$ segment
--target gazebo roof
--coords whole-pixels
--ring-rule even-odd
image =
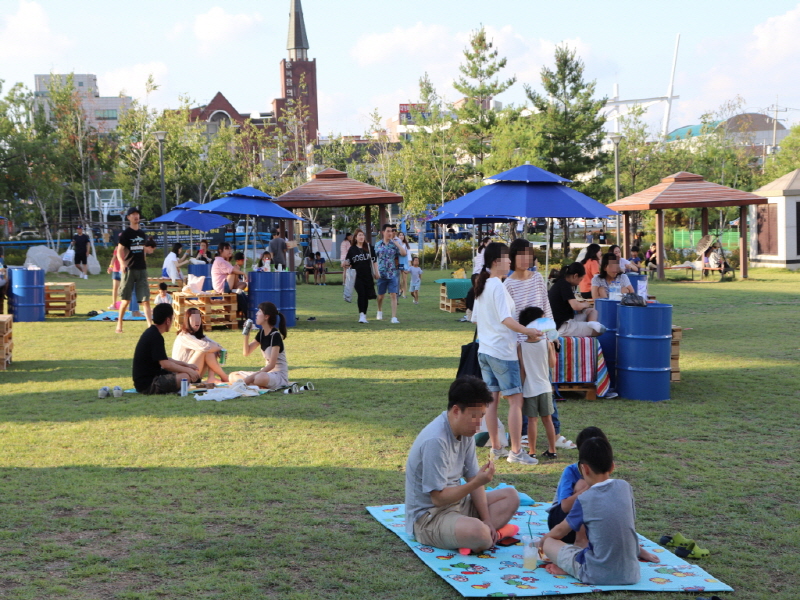
[[[402,196],[348,177],[346,173],[329,168],[315,174],[312,180],[286,193],[274,200],[276,204],[288,209],[301,208],[314,208],[363,206],[400,203],[404,200]]]
[[[795,196],[800,195],[800,169],[796,169],[769,183],[754,191],[754,193],[767,197]]]
[[[685,172],[680,172],[661,179],[661,183],[609,204],[608,207],[620,212],[640,210],[675,209],[736,206],[767,203],[767,199],[762,196],[706,181],[701,175]]]

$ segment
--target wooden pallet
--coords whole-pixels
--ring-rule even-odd
[[[12,330],[13,320],[13,316],[10,314],[0,315],[0,335],[4,334]]]
[[[45,284],[45,315],[72,317],[76,312],[76,307],[77,297],[76,286],[74,282],[51,282]],[[57,315],[54,313],[61,313]]]
[[[170,279],[156,278],[149,277],[148,280],[151,295],[157,295],[160,289],[159,287],[161,283],[166,283],[167,287],[167,293],[173,294],[182,290],[185,284],[183,281],[179,280],[174,284]]]
[[[679,358],[680,360],[680,343],[682,339],[682,328],[678,326],[672,326],[671,364],[671,374],[670,383],[676,383],[681,381]]]
[[[2,337],[0,345],[0,370],[5,370],[10,366],[12,359],[13,344],[12,331],[8,330]]]
[[[46,315],[51,316],[73,317],[76,313],[76,306],[74,302],[69,303],[61,302],[54,302],[46,301],[45,310]]]
[[[440,299],[439,308],[445,312],[454,313],[458,311],[466,311],[465,299],[448,299],[447,296],[446,284],[440,284]]]
[[[187,310],[191,308],[196,308],[200,311],[205,332],[214,327],[226,327],[232,329],[238,328],[238,321],[236,317],[237,307],[237,294],[232,293],[228,294],[190,294],[176,291],[173,295],[173,307],[175,314],[175,328],[179,329]]]
[[[585,398],[588,400],[597,400],[596,389],[596,385],[592,383],[576,383],[568,382],[566,383],[558,383],[557,385],[559,392],[576,392],[585,393]]]

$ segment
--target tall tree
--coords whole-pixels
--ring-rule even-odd
[[[140,198],[147,168],[153,168],[155,162],[152,157],[158,153],[157,141],[153,135],[158,117],[157,111],[149,106],[148,100],[150,93],[158,89],[151,74],[146,81],[146,96],[144,102],[134,99],[129,107],[120,117],[116,132],[118,147],[119,164],[116,172],[118,185],[130,195],[132,205],[136,206],[140,205]]]
[[[492,100],[513,85],[516,81],[516,76],[501,81],[498,75],[506,66],[507,58],[498,58],[499,54],[492,41],[488,39],[485,28],[481,28],[472,34],[467,48],[463,51],[465,62],[458,67],[462,75],[453,83],[454,87],[463,97],[456,111],[460,132],[464,137],[464,146],[466,154],[471,158],[479,178],[484,177],[483,163],[485,158],[491,151],[491,137],[497,121],[497,114],[491,106]]]
[[[525,85],[526,95],[541,118],[540,166],[563,177],[574,181],[573,186],[587,192],[598,193],[598,175],[607,163],[608,155],[600,151],[604,135],[603,128],[606,120],[601,111],[607,98],[594,99],[596,83],[584,81],[585,66],[574,50],[565,45],[555,47],[555,68],[542,67],[541,80],[544,93],[538,93],[529,86]],[[568,222],[565,218],[562,222],[565,257],[569,249]]]
[[[541,139],[542,133],[540,120],[537,114],[527,109],[521,109],[514,107],[509,107],[499,113],[492,140],[492,153],[486,157],[484,163],[487,174],[496,174],[528,162],[532,164],[538,164],[539,160],[538,152],[541,145]]]

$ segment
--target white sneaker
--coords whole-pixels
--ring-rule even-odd
[[[561,449],[576,449],[577,447],[575,443],[567,439],[563,436],[559,436],[555,443],[555,447]]]
[[[358,322],[360,323],[364,323],[364,324],[368,323],[368,321],[366,316],[364,313],[360,313]]]
[[[493,460],[495,460],[507,457],[509,454],[505,447],[498,450],[491,448],[490,453]]]
[[[391,320],[391,323],[394,324],[399,324],[399,320],[395,317],[394,316]]]
[[[110,393],[110,390],[108,386],[102,386],[98,391],[98,398],[102,399],[108,397]]]
[[[383,318],[382,311],[377,311],[376,316],[376,320],[382,320]]]
[[[507,462],[512,463],[525,464],[530,465],[534,465],[538,464],[538,460],[530,456],[526,453],[523,450],[518,453],[510,452],[507,458]]]
[[[119,398],[123,396],[123,391],[121,387],[119,386],[114,386],[113,391],[113,395],[115,398]]]

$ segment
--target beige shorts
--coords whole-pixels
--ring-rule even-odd
[[[524,415],[533,418],[552,415],[554,411],[552,396],[552,392],[546,392],[530,398],[524,398],[522,411]]]
[[[581,564],[576,561],[576,557],[583,549],[583,548],[570,544],[566,544],[561,547],[555,561],[556,565],[578,580],[581,580],[580,573]]]
[[[414,535],[416,540],[422,544],[444,549],[455,549],[459,548],[456,532],[456,524],[459,518],[463,517],[480,518],[477,510],[468,495],[457,503],[442,507],[434,507],[419,517],[414,524]]]
[[[597,332],[593,328],[588,325],[587,319],[587,315],[585,311],[579,311],[581,312],[576,312],[574,318],[563,323],[558,330],[559,335],[563,337],[589,337],[596,336]]]
[[[269,372],[269,384],[266,389],[276,389],[288,386],[289,382],[287,377],[282,372]],[[259,371],[255,372],[240,371],[235,373],[243,379],[244,379],[252,375],[256,375],[263,372]]]

